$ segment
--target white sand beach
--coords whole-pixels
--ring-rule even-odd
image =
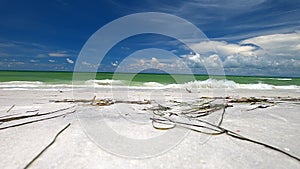
[[[93,94],[76,89],[72,90],[64,88],[60,90],[15,90],[1,89],[0,94],[0,114],[1,118],[0,133],[0,168],[48,168],[171,168],[265,168],[288,168],[292,169],[300,167],[300,162],[282,153],[260,145],[231,137],[225,134],[210,136],[178,127],[166,131],[153,128],[149,115],[143,111],[158,103],[173,108],[167,101],[174,100],[180,101],[179,92],[175,89],[150,90],[142,89],[131,89],[129,93],[120,89],[113,92],[105,88],[96,90],[95,95],[97,99],[133,100],[138,101],[155,100],[151,105],[118,103],[107,106],[94,106],[82,103],[50,102],[54,100],[73,99],[73,95],[77,99],[93,99]],[[287,99],[291,98],[299,98],[299,90],[286,90],[282,89],[270,90],[231,89],[226,91],[227,96],[235,98],[249,97],[266,98],[273,98],[284,97],[288,101],[279,101],[270,107],[262,108],[256,108],[266,103],[228,103],[233,107],[228,107],[225,112],[222,127],[244,136],[278,148],[294,156],[300,157],[300,130],[300,108],[299,99]],[[185,92],[184,99],[188,102],[197,102],[202,96],[209,97],[211,93],[204,89],[197,92]],[[56,134],[70,123],[68,127],[60,133],[52,144],[34,160],[33,159],[55,138]],[[19,117],[26,115],[33,115],[32,117],[18,119],[6,120],[10,117]],[[109,127],[110,131],[101,129],[102,123]],[[138,141],[130,146],[128,140]],[[117,98],[115,93],[125,97]],[[28,123],[28,122],[41,119],[45,120]],[[99,122],[99,117],[107,119]],[[109,134],[116,132],[117,137]],[[39,116],[35,115],[45,113],[49,114]],[[214,92],[213,97],[219,95]],[[138,147],[130,147],[135,144]],[[128,143],[127,147],[124,143]]]
[[[102,0],[90,1],[76,0],[20,1],[2,0],[0,6],[0,169],[300,169],[300,0],[163,0],[159,1],[147,0],[130,1],[120,0]]]

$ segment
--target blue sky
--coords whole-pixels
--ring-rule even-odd
[[[162,12],[178,16],[196,25],[211,41],[207,43],[199,43],[191,44],[194,48],[204,51],[211,47],[216,48],[217,54],[205,57],[192,52],[180,43],[173,43],[174,39],[160,35],[138,35],[124,40],[116,45],[105,57],[99,68],[100,71],[114,71],[125,57],[138,50],[150,48],[161,48],[172,52],[187,64],[194,73],[205,73],[201,66],[211,64],[215,57],[221,58],[226,74],[239,75],[296,76],[300,76],[300,1],[296,0],[205,0],[187,0],[183,1],[173,0],[164,0],[156,1],[152,0],[130,1],[106,0],[97,1],[53,0],[46,1],[32,0],[27,1],[15,0],[1,0],[0,5],[0,70],[47,70],[72,71],[76,62],[77,57],[81,49],[90,36],[100,28],[114,20],[126,15],[143,12]],[[133,58],[125,70],[131,71],[155,68],[159,69],[163,67],[170,72],[175,72],[179,70],[176,60],[161,56],[141,56],[141,58]]]

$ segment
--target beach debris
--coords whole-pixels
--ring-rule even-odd
[[[149,108],[144,108],[143,110],[158,111],[164,111],[171,110],[171,108],[167,106],[163,106],[160,104],[156,105],[158,106],[153,106]]]
[[[24,113],[29,113],[38,112],[39,110],[40,109],[36,109],[34,110],[28,110]]]
[[[48,145],[44,148],[43,149],[43,150],[36,155],[24,168],[25,169],[26,169],[36,160],[49,148],[50,148],[50,146],[54,144],[59,135],[68,128],[71,124],[72,123],[68,123],[64,128],[59,131]]]
[[[115,103],[120,103],[135,104],[151,104],[151,101],[150,100],[146,100],[146,99],[142,101],[124,101],[120,100],[119,101],[117,100],[113,102]]]
[[[287,96],[289,97],[277,97],[279,100],[284,101],[291,101],[300,102],[300,98],[294,98]]]
[[[102,106],[108,106],[114,104],[114,101],[109,99],[106,99],[96,100],[95,99],[93,100],[91,105]]]
[[[261,104],[253,108],[247,109],[244,111],[251,111],[257,109],[264,109],[270,107],[275,106],[276,102],[274,101],[277,101],[273,98],[264,98],[250,97],[246,98],[248,97],[240,97],[242,98],[228,99],[228,103],[249,103],[251,105],[256,105],[257,103]]]
[[[186,88],[185,89],[188,93],[192,93],[192,91],[190,89]]]
[[[258,108],[262,109],[267,108],[275,105],[260,105],[254,108],[248,109],[245,111],[251,111],[256,109],[260,109]]]
[[[96,99],[96,97],[94,97],[94,98],[90,100],[84,99],[76,99],[78,100],[72,99],[55,100],[51,100],[50,102],[61,103],[61,102],[78,103],[90,103],[90,105],[97,106],[109,106],[113,104],[121,103],[132,104],[151,104],[151,101],[145,99],[141,101],[137,101],[133,100],[134,101],[122,100],[104,99]]]
[[[8,113],[9,112],[16,106],[14,105],[12,105],[6,112]]]
[[[75,106],[71,106],[69,107],[60,109],[53,111],[40,114],[39,113],[27,115],[28,114],[22,115],[22,114],[19,116],[14,115],[8,116],[1,116],[0,118],[0,122],[8,122],[10,121],[23,119],[28,118],[40,116],[43,116],[48,115],[62,111],[64,111],[72,108]],[[34,110],[33,112],[35,112]]]
[[[300,103],[300,98],[298,97],[299,98],[294,98],[289,96],[287,97],[280,97],[274,98],[274,102],[278,103],[282,103],[289,102],[290,103],[299,105]]]
[[[94,96],[92,100],[92,103],[90,104],[94,104],[95,100],[96,100],[96,96]]]
[[[240,97],[242,98],[232,99],[231,99],[227,102],[232,103],[249,103],[254,104],[258,102],[260,103],[263,102],[270,102],[270,100],[266,98],[262,98],[250,97],[249,98],[245,97]]]
[[[3,124],[0,126],[4,125],[3,123],[9,123],[3,127],[0,127],[0,130],[21,126],[29,124],[47,120],[56,118],[61,117],[65,117],[65,116],[76,112],[76,110],[70,110],[76,106],[72,106],[70,107],[64,108],[49,112],[39,114],[39,113],[29,115],[25,114],[16,114],[8,116],[4,116],[0,117],[0,123],[2,123]],[[29,121],[22,122],[10,124],[9,122],[21,120],[27,120],[25,119],[29,119]],[[34,118],[34,120],[31,119]]]
[[[300,158],[285,151],[288,150],[283,150],[274,146],[243,136],[239,134],[241,130],[232,131],[221,126],[224,118],[226,108],[231,106],[226,103],[222,104],[213,104],[214,99],[209,101],[203,102],[197,105],[181,111],[180,113],[176,112],[176,118],[171,118],[172,110],[167,112],[156,112],[154,117],[150,118],[152,120],[152,124],[153,128],[160,130],[169,130],[174,128],[178,126],[179,127],[187,129],[196,132],[209,135],[218,135],[225,134],[233,138],[249,142],[260,145],[278,152],[283,154],[300,162]],[[232,103],[253,103],[260,102],[273,103],[266,99],[250,97],[251,98],[245,98],[235,99],[226,101]],[[221,117],[217,125],[202,118],[215,112],[220,111],[218,110],[223,110]],[[259,108],[267,108],[273,105],[260,105],[251,110]],[[225,99],[223,98],[217,98],[220,99]]]
[[[255,140],[249,138],[238,134],[241,130],[232,131],[223,127],[222,124],[225,115],[226,109],[234,106],[230,103],[238,104],[236,103],[249,103],[252,105],[258,103],[262,104],[255,107],[256,108],[248,109],[247,111],[258,109],[262,109],[270,107],[276,104],[278,100],[289,100],[298,101],[297,99],[283,98],[272,99],[270,98],[244,97],[239,98],[225,97],[201,97],[200,101],[192,102],[186,102],[182,101],[170,100],[169,103],[173,103],[172,106],[166,106],[161,104],[153,105],[150,100],[138,101],[130,101],[106,99],[98,99],[94,98],[90,100],[79,99],[81,100],[71,100],[67,99],[55,101],[53,102],[61,102],[84,103],[92,103],[88,105],[99,106],[107,106],[118,103],[135,104],[151,104],[152,107],[145,108],[141,110],[148,111],[152,111],[154,116],[149,118],[151,119],[153,128],[160,130],[169,130],[174,128],[178,126],[179,127],[187,129],[196,132],[209,135],[218,135],[225,134],[233,138],[257,144],[281,153],[286,155],[300,162],[300,158],[289,153],[274,146]],[[209,116],[217,112],[221,113],[221,116],[218,122],[211,122],[207,120],[206,116]]]

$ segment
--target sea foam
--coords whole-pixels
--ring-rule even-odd
[[[82,83],[76,83],[54,84],[37,81],[20,81],[0,82],[0,89],[15,90],[50,90],[48,89],[54,90],[65,89],[93,87],[94,88],[122,88],[143,89],[169,89],[176,88],[199,89],[212,89],[216,88],[237,89],[255,89],[259,90],[286,89],[296,89],[300,90],[300,86],[295,85],[291,85],[279,86],[261,83],[251,84],[240,84],[233,81],[224,79],[224,80],[209,79],[202,81],[193,81],[181,84],[163,84],[156,82],[132,82],[121,80],[117,80],[106,79],[102,80],[88,80]]]

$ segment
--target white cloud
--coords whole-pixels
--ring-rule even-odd
[[[152,69],[157,69],[162,70],[169,73],[188,73],[191,71],[190,70],[184,62],[183,59],[176,57],[160,56],[149,56],[143,55],[145,56],[141,57],[135,58],[137,57],[128,58],[124,60],[120,63],[119,64],[117,71],[120,72],[139,72],[143,70]]]
[[[51,59],[47,61],[51,62],[49,63],[54,63],[56,61]]]
[[[199,53],[211,53],[215,52],[219,54],[219,55],[223,55],[227,56],[237,54],[241,54],[245,56],[253,56],[254,53],[253,53],[256,49],[256,47],[248,45],[243,45],[228,43],[224,41],[206,41],[208,42],[203,42],[196,44],[192,44],[192,48],[196,50]]]
[[[200,54],[196,53],[192,53],[188,55],[182,55],[181,57],[185,59],[185,62],[191,67],[218,67],[222,64],[220,60],[220,57],[216,54],[209,55],[208,57],[201,57]]]
[[[145,60],[144,59],[140,59],[139,62],[141,66],[144,66],[145,64]]]
[[[63,52],[58,52],[48,53],[49,56],[56,57],[65,57],[70,55],[65,51],[61,51]]]
[[[35,63],[40,62],[38,60],[34,60],[32,59],[28,62]]]
[[[152,57],[151,60],[152,63],[159,63],[158,59],[154,57]]]
[[[117,67],[118,65],[118,61],[113,62],[115,63],[111,63],[111,64],[113,67]]]
[[[223,65],[225,68],[234,68],[236,72],[239,70],[254,69],[252,70],[259,69],[263,71],[269,71],[268,73],[273,73],[278,74],[284,71],[290,72],[290,73],[294,71],[294,74],[298,74],[297,69],[299,72],[300,52],[300,35],[298,31],[297,33],[281,34],[276,34],[260,36],[247,39],[237,43],[230,43],[223,41],[211,41],[203,42],[196,44],[192,44],[192,46],[197,52],[201,53],[201,56],[196,54],[183,55],[182,58],[184,58],[188,65],[194,67],[204,67],[217,66],[220,61],[218,55],[222,60]],[[274,72],[270,71],[270,70],[276,71]]]
[[[66,58],[66,59],[68,63],[73,64],[74,62],[74,61],[68,58]]]
[[[251,38],[241,41],[241,44],[254,44],[259,46],[263,49],[259,51],[257,51],[257,55],[266,53],[273,56],[290,56],[294,57],[300,55],[300,34],[298,31],[297,33],[281,34],[277,34],[267,35]]]
[[[97,68],[101,65],[100,64],[96,64],[90,63],[86,61],[82,61],[81,64],[85,67],[93,68]]]
[[[201,63],[200,56],[201,55],[197,53],[193,55],[189,55],[188,58],[189,60],[194,62],[195,63]]]
[[[80,64],[85,65],[91,65],[91,64],[85,61],[84,61]]]

